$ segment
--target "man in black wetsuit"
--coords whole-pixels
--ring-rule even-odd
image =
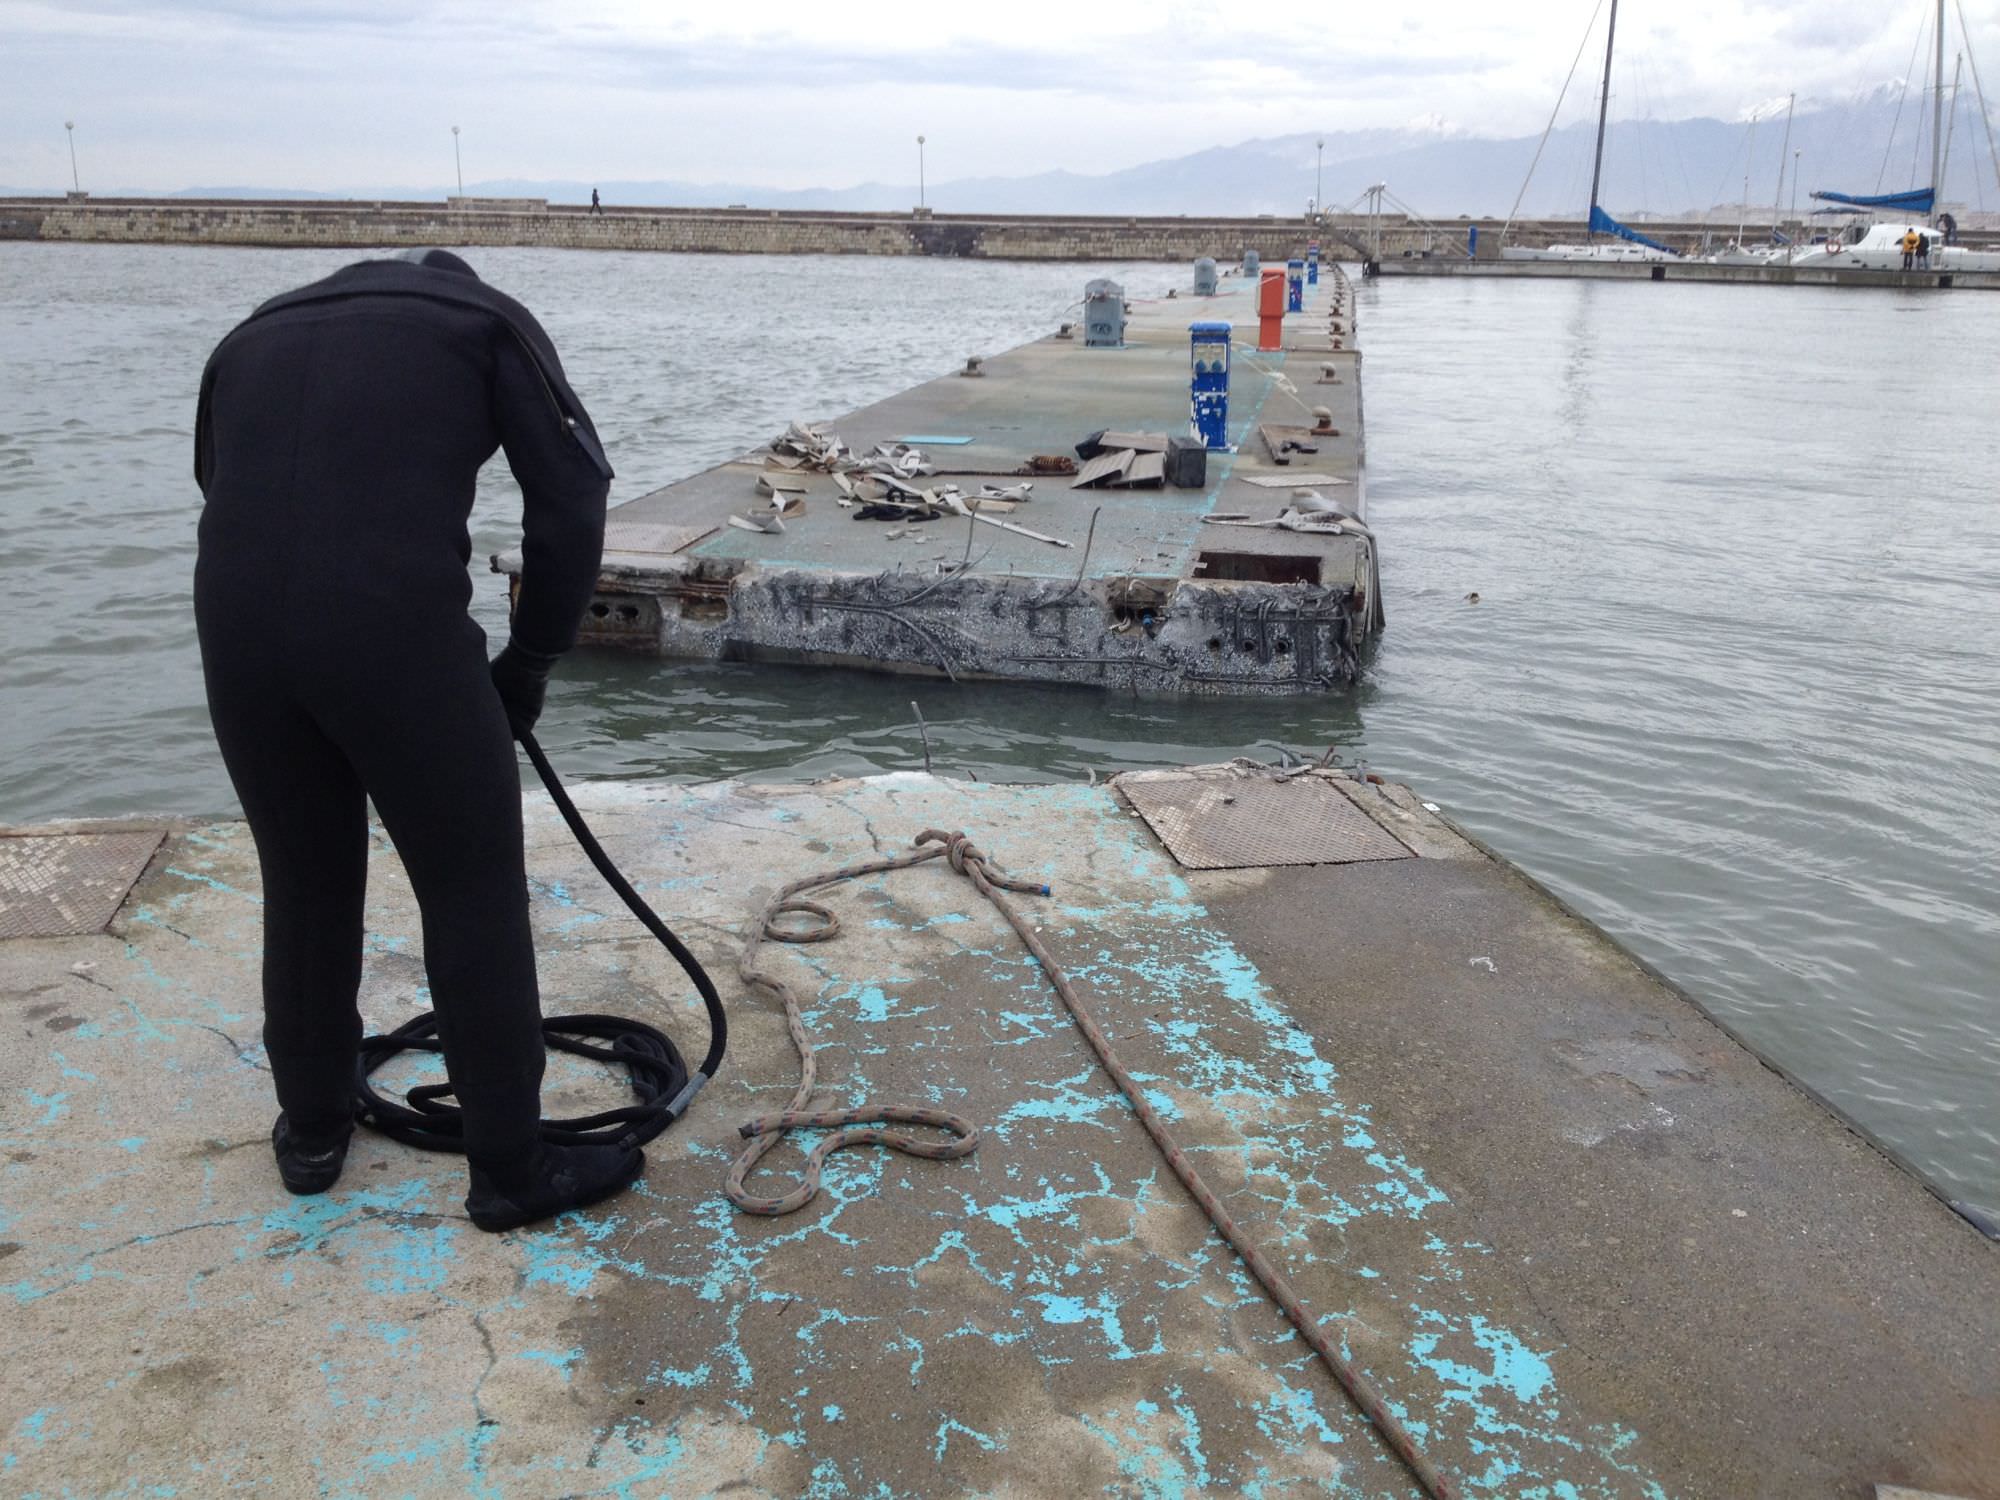
[[[526,890],[519,780],[511,739],[535,724],[552,664],[573,644],[599,569],[610,465],[545,333],[520,304],[484,285],[457,255],[435,251],[360,263],[266,303],[218,345],[201,379],[194,474],[205,496],[195,580],[196,619],[214,731],[258,848],[264,891],[264,1036],[280,1108],[272,1138],[283,1182],[295,1193],[325,1192],[339,1178],[353,1124],[370,798],[395,845],[421,909],[425,960],[451,1084],[463,1112],[473,1221],[498,1231],[600,1199],[628,1184],[644,1167],[638,1150],[543,1145],[537,1132],[544,1051]],[[523,492],[523,566],[508,645],[488,667],[485,633],[471,620],[468,521],[478,469],[501,446]]]

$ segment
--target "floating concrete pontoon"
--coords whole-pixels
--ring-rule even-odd
[[[1368,274],[1425,278],[1574,279],[1722,284],[1830,286],[1895,290],[1958,289],[2000,290],[2000,272],[1909,271],[1873,269],[1815,263],[1825,257],[1803,257],[1791,264],[1723,264],[1693,259],[1613,261],[1520,260],[1474,259],[1457,252],[1384,258],[1368,268]]]
[[[803,993],[828,1106],[899,1099],[965,1114],[985,1131],[972,1157],[929,1162],[856,1147],[831,1157],[822,1195],[794,1217],[742,1216],[721,1195],[740,1121],[783,1105],[799,1074],[781,1015],[729,982],[732,1052],[687,1119],[656,1143],[640,1190],[554,1226],[489,1238],[463,1217],[461,1164],[362,1133],[332,1194],[288,1198],[269,1157],[272,1102],[258,1039],[260,911],[255,850],[240,824],[174,828],[107,932],[0,944],[0,1487],[10,1495],[1117,1495],[1413,1496],[1412,1482],[1185,1196],[1010,931],[943,861],[833,890],[842,936],[759,958]],[[2000,1498],[2000,1249],[1595,931],[1395,787],[1237,767],[1127,775],[1114,786],[1001,787],[909,774],[803,788],[595,784],[577,791],[609,850],[721,977],[766,897],[801,874],[904,848],[922,828],[956,829],[1053,895],[1017,897],[1190,1157],[1466,1497],[1869,1497],[1876,1482],[1973,1500]],[[613,902],[539,796],[526,819],[547,1008],[633,1014],[700,1051],[700,1013],[675,969]],[[377,835],[361,1006],[380,1030],[426,1006],[418,916],[397,859]],[[612,1102],[615,1080],[558,1058],[547,1103],[561,1113]],[[753,1191],[788,1188],[804,1135],[767,1158]]]
[[[855,454],[909,441],[938,469],[922,487],[1033,484],[1032,499],[1004,515],[1014,530],[956,515],[909,525],[860,520],[830,473],[772,468],[767,447],[615,508],[610,519],[599,595],[585,623],[584,640],[679,657],[828,663],[969,678],[1011,678],[1193,693],[1318,693],[1353,680],[1362,643],[1381,624],[1376,545],[1364,522],[1359,364],[1348,283],[1335,272],[1285,324],[1283,350],[1255,353],[1255,285],[1225,278],[1220,295],[1132,302],[1120,347],[1091,347],[1085,334],[1052,335],[825,424]],[[1035,472],[1036,456],[1074,457],[1077,443],[1099,430],[1181,436],[1189,427],[1189,324],[1206,319],[1235,324],[1229,451],[1210,452],[1199,488],[1076,488],[1076,476]],[[791,482],[804,502],[770,532],[730,524],[771,507],[759,480]],[[1312,491],[1305,531],[1276,525],[1297,490]],[[497,569],[518,572],[519,553],[494,560]]]

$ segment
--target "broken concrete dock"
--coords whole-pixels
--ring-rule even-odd
[[[1096,347],[1079,324],[818,426],[856,456],[903,444],[922,453],[927,490],[1032,487],[1025,502],[1002,501],[976,518],[954,511],[923,522],[863,519],[840,474],[786,466],[761,435],[741,457],[613,509],[598,594],[584,623],[584,640],[675,657],[839,664],[966,679],[1015,678],[1172,693],[1310,693],[1352,682],[1366,641],[1381,624],[1378,545],[1366,524],[1360,370],[1349,285],[1331,267],[1284,323],[1279,348],[1259,352],[1255,278],[1224,277],[1218,295],[1131,299],[1119,346]],[[1175,438],[1189,430],[1190,324],[1205,319],[1233,325],[1227,450],[1211,451],[1194,487],[1080,488],[1087,473],[1047,472],[1095,431]],[[796,502],[769,527],[775,482]],[[519,572],[519,553],[494,560],[501,571]]]
[[[739,1122],[783,1103],[798,1071],[781,1016],[726,982],[733,1047],[720,1077],[662,1140],[638,1191],[549,1227],[489,1238],[464,1219],[459,1164],[363,1133],[333,1193],[287,1197],[269,1159],[270,1095],[258,1040],[260,917],[256,855],[244,827],[229,823],[64,831],[7,850],[12,931],[83,930],[0,944],[0,1488],[9,1495],[272,1494],[1413,1496],[1413,1483],[1187,1200],[995,911],[941,861],[833,890],[846,931],[832,942],[764,953],[805,995],[827,1103],[901,1099],[967,1114],[985,1133],[972,1157],[928,1162],[858,1147],[832,1157],[823,1195],[791,1218],[744,1217],[721,1194]],[[612,855],[722,977],[769,893],[803,873],[902,848],[923,828],[963,829],[997,861],[1054,889],[1020,899],[1185,1150],[1465,1494],[1516,1497],[1854,1497],[1881,1483],[1981,1500],[2000,1498],[2000,1249],[1616,947],[1400,788],[1236,765],[1083,786],[996,787],[916,774],[807,786],[592,784],[576,793]],[[530,798],[527,836],[547,1009],[636,1015],[701,1048],[700,1010],[671,964],[600,886],[546,801]],[[427,1006],[418,915],[397,859],[375,836],[362,1009],[383,1030]],[[552,1113],[615,1097],[617,1080],[563,1061],[551,1070]],[[799,1159],[787,1144],[752,1185],[782,1191]]]

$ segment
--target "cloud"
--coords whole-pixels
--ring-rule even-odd
[[[1252,137],[1391,126],[1449,116],[1456,130],[1487,136],[1539,132],[1592,11],[1588,3],[1510,8],[1481,0],[1437,0],[1420,10],[1373,7],[1286,20],[1278,39],[1230,6],[1022,0],[999,6],[765,0],[755,7],[631,0],[562,4],[549,0],[70,0],[16,0],[0,12],[0,45],[19,78],[0,98],[0,181],[51,185],[68,177],[61,120],[76,117],[78,155],[94,182],[168,189],[199,181],[306,188],[399,183],[428,188],[452,179],[450,124],[460,124],[467,179],[554,176],[737,181],[784,187],[914,178],[914,135],[925,132],[933,180],[1065,169],[1091,173]],[[1614,115],[1739,117],[1771,96],[1849,93],[1908,67],[1925,6],[1853,0],[1775,0],[1752,9],[1718,0],[1622,12]],[[1587,48],[1564,118],[1589,112],[1596,74]]]

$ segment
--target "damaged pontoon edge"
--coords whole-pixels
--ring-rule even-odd
[[[800,424],[742,456],[614,508],[584,640],[668,657],[838,664],[963,679],[1012,678],[1174,693],[1291,694],[1331,691],[1354,681],[1366,641],[1382,627],[1377,541],[1365,522],[1359,362],[1349,282],[1332,268],[1284,323],[1281,349],[1258,352],[1254,279],[1224,277],[1217,294],[1128,301],[1120,341],[1110,347],[1063,330],[831,421]],[[1189,324],[1198,319],[1232,324],[1230,449],[1162,454],[1189,426]],[[1124,465],[1067,458],[1095,434],[1138,446]],[[495,570],[518,575],[520,555],[495,557]]]

